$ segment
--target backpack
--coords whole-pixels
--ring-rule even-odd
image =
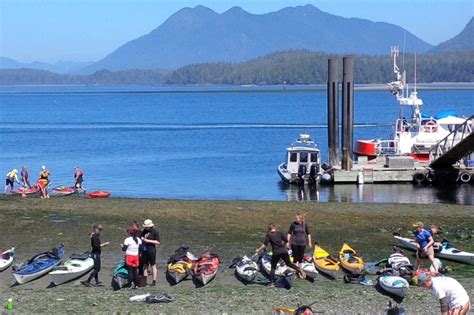
[[[365,280],[365,275],[362,273],[350,273],[346,272],[344,275],[343,279],[345,283],[359,284],[361,282]]]

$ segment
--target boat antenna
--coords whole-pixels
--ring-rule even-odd
[[[417,72],[417,67],[416,69],[417,63],[417,56],[415,51],[414,60],[414,92],[416,93],[417,77],[416,78]]]
[[[406,31],[404,28],[403,35],[403,42],[402,59],[402,69],[405,69],[405,59],[406,43]]]

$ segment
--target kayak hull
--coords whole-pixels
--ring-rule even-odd
[[[409,286],[408,281],[403,278],[398,276],[394,276],[386,275],[386,276],[379,277],[378,282],[381,288],[385,291],[396,296],[403,298],[406,296]]]
[[[93,259],[89,255],[84,259],[77,259],[72,256],[63,264],[54,268],[49,274],[51,276],[52,280],[55,285],[60,285],[80,278],[88,273],[93,269],[94,263]]]
[[[235,272],[236,277],[242,281],[246,283],[250,283],[254,280],[256,276],[258,271],[258,267],[257,263],[253,261],[246,256],[244,256],[240,262],[236,265]]]
[[[439,258],[455,261],[461,263],[467,264],[474,265],[474,253],[467,252],[461,251],[453,247],[451,248],[446,248],[444,246],[440,252],[435,252],[435,256]],[[416,251],[417,249],[416,243],[414,239],[407,238],[396,235],[394,237],[398,244],[403,247],[411,250]]]
[[[340,266],[347,271],[354,274],[358,274],[359,273],[363,270],[364,266],[364,262],[360,256],[358,256],[357,252],[351,247],[346,243],[344,243],[339,253],[339,256]],[[346,256],[350,256],[347,259]]]
[[[328,252],[319,245],[315,244],[313,255],[313,262],[316,270],[325,275],[333,279],[336,279],[338,275],[340,270],[340,266],[338,261],[331,256]]]
[[[7,269],[11,266],[13,262],[15,257],[14,252],[14,247],[12,247],[12,248],[2,253],[0,257],[0,272],[1,272]]]
[[[62,245],[59,247],[54,249],[56,253],[55,257],[48,256],[48,253],[43,253],[39,254],[32,258],[28,264],[20,269],[14,272],[13,274],[18,284],[23,284],[37,279],[41,277],[49,272],[56,266],[60,264],[62,259],[64,256],[64,246]]]

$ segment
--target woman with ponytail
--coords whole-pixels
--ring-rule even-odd
[[[126,230],[129,236],[125,239],[123,244],[120,245],[122,249],[125,253],[125,263],[127,267],[128,271],[128,281],[129,279],[128,287],[131,289],[136,289],[138,280],[139,255],[139,248],[142,243],[140,239],[137,235],[137,231],[134,227],[130,227]]]

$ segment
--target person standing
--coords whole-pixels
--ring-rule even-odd
[[[151,267],[153,280],[151,285],[154,286],[156,285],[157,277],[156,254],[156,246],[160,245],[160,241],[159,232],[154,228],[154,224],[152,220],[148,219],[144,221],[143,227],[144,229],[141,235],[141,239],[144,245],[144,251],[142,255],[143,261],[143,275],[146,277],[148,274],[148,267]]]
[[[8,188],[9,187],[10,187],[10,191],[13,190],[15,181],[19,184],[21,184],[19,180],[18,181],[17,173],[18,173],[17,169],[13,169],[13,170],[7,173],[6,176],[6,184],[4,189],[4,193],[6,193]]]
[[[440,305],[440,313],[443,315],[464,315],[469,313],[471,306],[469,296],[463,286],[456,280],[450,277],[443,276],[439,277],[432,277],[425,273],[421,273],[418,277],[419,284],[428,289],[430,289],[439,301]]]
[[[51,174],[46,168],[46,166],[42,166],[42,169],[40,173],[39,174],[39,178],[37,182],[38,186],[40,187],[41,193],[42,194],[41,198],[49,198],[49,193],[48,195],[47,187],[50,183],[50,179],[49,178]]]
[[[289,228],[287,237],[288,241],[291,245],[292,254],[293,254],[294,261],[297,265],[303,262],[304,254],[306,247],[312,248],[312,238],[308,226],[305,221],[304,215],[298,212],[295,217],[295,221],[291,224]]]
[[[81,169],[77,166],[75,166],[74,171],[74,187],[78,192],[82,191],[83,176],[84,174],[83,170]]]
[[[131,289],[136,289],[138,284],[138,278],[139,256],[139,249],[141,244],[142,244],[141,240],[137,235],[137,230],[130,226],[127,230],[128,236],[120,246],[125,253],[125,263],[127,267],[128,273],[128,287]]]
[[[28,170],[26,166],[23,166],[21,171],[21,175],[23,186],[26,188],[31,188],[31,186],[29,180],[29,174]]]
[[[434,273],[438,273],[438,266],[435,262],[434,257],[434,248],[433,250],[434,241],[429,231],[425,230],[422,222],[418,222],[412,225],[415,229],[413,232],[415,237],[417,248],[416,259],[415,270],[418,270],[422,259],[427,257],[430,261],[434,269]]]
[[[300,277],[304,278],[305,274],[303,270],[298,266],[292,263],[289,256],[287,249],[288,245],[288,240],[286,236],[282,233],[276,229],[276,225],[271,222],[268,226],[266,235],[263,243],[256,249],[256,253],[258,253],[265,248],[270,244],[272,248],[271,264],[270,279],[270,283],[266,286],[270,288],[275,287],[275,270],[277,265],[280,260],[283,260],[286,265],[299,273]]]
[[[98,277],[101,267],[101,254],[102,248],[110,244],[110,242],[101,243],[100,236],[103,229],[102,224],[97,224],[93,226],[93,230],[90,237],[91,243],[91,258],[93,259],[94,263],[93,269],[87,280],[80,282],[84,285],[89,287],[94,286],[100,286],[101,284]],[[92,284],[91,281],[94,277],[95,281],[95,285]]]

